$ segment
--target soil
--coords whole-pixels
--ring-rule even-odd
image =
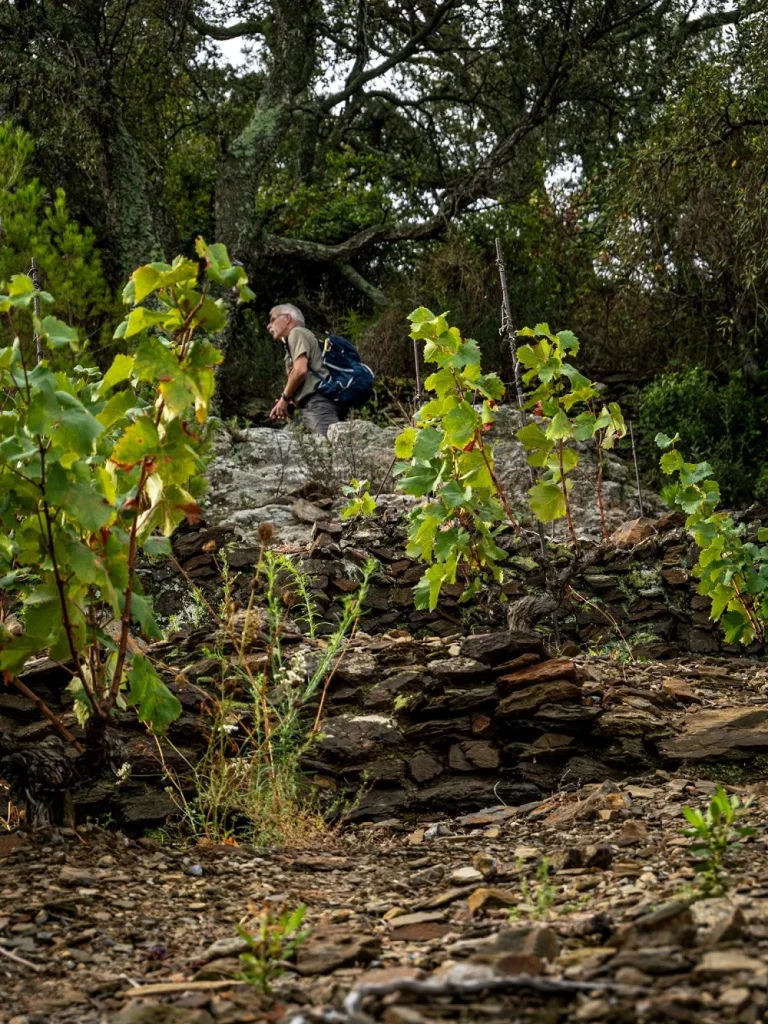
[[[749,1022],[765,1019],[768,995],[768,785],[753,780],[763,774],[755,737],[763,734],[764,666],[760,662],[718,663],[689,661],[675,665],[651,663],[623,667],[624,683],[640,702],[665,680],[679,723],[665,742],[679,744],[677,767],[587,785],[564,777],[553,795],[515,807],[500,804],[465,816],[361,822],[330,832],[309,849],[258,850],[251,847],[175,845],[93,826],[0,834],[0,1023],[11,1024],[229,1024],[264,1021],[408,1024],[457,1021]],[[728,854],[729,895],[702,899],[682,805],[704,808],[719,781],[743,799],[755,798],[743,820],[755,831]],[[259,914],[304,905],[311,934],[266,996],[236,979],[244,944],[234,928]],[[697,715],[730,736],[728,753],[685,762],[685,741],[695,745]],[[737,721],[751,736],[742,756],[728,722]],[[605,659],[584,663],[598,686]]]

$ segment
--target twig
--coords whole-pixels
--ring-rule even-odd
[[[572,586],[567,585],[567,593],[572,595],[579,601],[591,607],[603,616],[613,627],[626,648],[630,658],[634,661],[635,657],[630,646],[616,620],[606,609],[602,608],[593,601],[577,592]]]
[[[558,448],[557,450],[561,482],[566,512],[567,523],[574,545],[578,546],[578,539],[575,533],[568,494],[568,487],[563,464],[563,442],[561,438],[558,442]]]
[[[519,525],[513,513],[506,494],[487,455],[484,446],[481,441],[478,446],[501,503],[509,521],[519,538],[523,539],[522,533]]]
[[[330,685],[347,651],[348,644],[345,644],[342,649],[331,671],[326,678],[323,688],[314,724],[310,735],[314,736],[318,730],[327,693]],[[355,623],[349,639],[350,643],[354,636],[359,622],[359,618]]]
[[[123,994],[134,998],[141,997],[158,996],[189,991],[213,991],[247,985],[247,982],[234,978],[226,980],[204,981],[169,982],[144,985],[124,990]],[[127,979],[131,985],[136,984]]]
[[[38,974],[42,968],[14,954],[0,946],[0,955],[5,957],[14,962],[29,968]]]
[[[597,497],[601,526],[604,541],[609,541],[609,534],[607,528],[605,513],[603,493],[603,486],[604,458],[602,445],[598,441],[597,445],[598,457],[598,466],[596,482]]]
[[[649,989],[607,982],[582,982],[535,976],[523,973],[506,977],[461,982],[421,980],[405,978],[396,979],[387,983],[362,985],[353,989],[344,1000],[343,1007],[351,1022],[366,1019],[359,1015],[365,998],[385,996],[395,992],[410,992],[415,994],[438,997],[453,995],[465,996],[483,992],[528,989],[544,994],[572,994],[592,992],[609,992],[634,998],[648,993]]]
[[[38,709],[52,724],[62,737],[76,749],[78,753],[84,753],[85,749],[41,698],[36,695],[30,688],[17,677],[11,676],[10,681],[23,695],[34,702]]]
[[[642,500],[641,488],[637,458],[633,432],[633,425],[631,419],[629,422],[629,429],[632,455],[633,459],[636,479],[637,490],[639,510],[641,519],[644,516],[644,512]]]
[[[378,497],[379,498],[388,479],[391,474],[397,460],[397,456],[395,455],[387,471],[382,480],[374,498],[374,501],[378,501]]]
[[[217,625],[222,626],[221,617],[219,616],[205,597],[201,590],[194,582],[187,572],[180,564],[171,552],[167,557],[179,572],[205,606],[208,611]]]

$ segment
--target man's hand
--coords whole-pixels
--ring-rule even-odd
[[[269,419],[284,420],[289,419],[290,413],[290,404],[281,396],[276,402],[269,415]]]

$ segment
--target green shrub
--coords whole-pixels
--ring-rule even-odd
[[[763,454],[768,410],[768,381],[749,386],[740,372],[733,373],[724,382],[702,367],[693,367],[686,370],[662,375],[641,391],[637,426],[643,439],[641,449],[652,485],[660,488],[665,481],[659,471],[653,438],[660,432],[679,435],[681,448],[688,452],[692,461],[708,460],[720,485],[723,502],[727,507],[746,506],[756,498],[763,499],[768,493],[768,481]]]
[[[104,346],[113,354],[118,347],[110,343],[110,324],[121,315],[119,302],[107,286],[94,234],[89,228],[81,228],[69,215],[64,192],[59,188],[52,197],[31,171],[34,149],[31,137],[21,129],[0,122],[0,282],[7,282],[16,274],[29,273],[33,255],[37,259],[42,287],[55,297],[49,311],[80,331],[82,356],[90,348],[89,359],[95,358]],[[13,339],[6,321],[0,323],[0,345],[10,344]],[[31,340],[22,337],[22,350],[31,362],[34,349]],[[48,357],[56,367],[62,363],[61,354],[48,352]],[[109,353],[98,361],[105,369],[110,363]]]

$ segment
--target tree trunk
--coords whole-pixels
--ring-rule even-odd
[[[217,240],[227,245],[231,257],[242,261],[252,274],[256,269],[260,226],[256,217],[256,200],[262,176],[270,161],[275,158],[293,114],[292,103],[309,85],[316,66],[317,24],[321,9],[316,0],[298,4],[291,0],[276,0],[273,5],[274,21],[267,40],[271,53],[270,68],[255,108],[245,128],[233,142],[222,160],[217,180],[216,195]]]

